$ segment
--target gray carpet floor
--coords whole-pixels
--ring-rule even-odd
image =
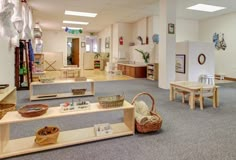
[[[169,90],[164,90],[157,87],[157,82],[144,79],[134,79],[136,80],[121,81],[95,82],[96,95],[91,97],[84,97],[83,100],[88,100],[92,102],[97,102],[97,97],[99,96],[120,94],[124,93],[127,101],[131,102],[134,96],[140,92],[144,91],[152,94],[155,99],[157,110],[163,118],[163,123],[161,131],[153,133],[145,134],[136,133],[135,135],[116,138],[66,147],[57,149],[40,152],[14,157],[7,159],[18,160],[108,160],[197,160],[236,160],[236,96],[235,98],[236,88],[223,86],[219,88],[220,98],[220,108],[214,109],[210,100],[205,101],[205,107],[202,112],[199,108],[199,104],[196,104],[196,110],[191,110],[187,104],[181,104],[181,97],[177,97],[175,101],[169,101]],[[15,124],[11,125],[11,138],[17,138],[34,135],[36,130],[47,125],[56,125],[62,130],[67,130],[81,128],[94,125],[94,124],[107,122],[111,123],[121,121],[122,117],[122,112],[109,112],[107,113],[91,114],[51,119]],[[72,99],[63,99],[39,101],[29,102],[29,91],[19,91],[17,93],[18,101],[18,107],[31,103],[47,103],[50,107],[57,106],[61,103]],[[152,103],[148,97],[143,96],[139,99],[145,100],[148,104]],[[48,87],[44,87],[41,91],[43,93],[52,89]],[[60,88],[60,90],[71,88],[66,86]]]

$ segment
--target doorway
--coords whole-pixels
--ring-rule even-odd
[[[80,43],[80,42],[79,38],[67,38],[67,65],[77,65],[79,68],[80,55],[79,51],[80,45],[79,47]]]

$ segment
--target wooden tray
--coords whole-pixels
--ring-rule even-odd
[[[26,117],[33,117],[40,116],[46,113],[48,108],[48,105],[44,104],[30,104],[32,105],[28,105],[21,107],[18,111],[20,115],[21,113],[21,116]]]

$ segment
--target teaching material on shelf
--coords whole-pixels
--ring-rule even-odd
[[[29,104],[31,105],[26,105],[22,107],[18,110],[19,114],[21,114],[21,116],[26,117],[33,117],[40,116],[46,113],[48,109],[48,105],[44,104]]]
[[[94,85],[94,80],[90,79],[88,79],[85,81],[76,81],[73,79],[65,79],[61,80],[54,80],[54,82],[50,83],[32,82],[30,85],[30,99],[31,101],[38,100],[50,99],[61,98],[75,97],[86,96],[93,96],[95,94]],[[34,95],[34,86],[43,87],[45,86],[43,85],[59,85],[61,84],[85,84],[91,86],[87,88],[86,87],[86,92],[83,94],[76,94],[74,95],[71,91],[71,90],[65,93],[55,93],[46,94]]]
[[[48,77],[40,77],[39,81],[40,79],[40,82],[45,83],[53,83],[55,79],[56,78]]]
[[[44,94],[46,95],[40,95],[36,97],[38,98],[48,98],[57,97],[57,94]]]
[[[39,145],[44,145],[53,144],[57,143],[57,140],[59,135],[59,131],[60,131],[58,127],[52,126],[46,126],[43,128],[39,129],[36,133],[35,143]]]
[[[151,63],[147,64],[147,79],[152,80],[158,80],[158,63]]]
[[[110,124],[108,123],[104,123],[102,124],[95,124],[94,127],[96,135],[97,136],[102,136],[110,134],[112,134],[112,129]]]
[[[90,109],[90,102],[88,101],[80,101],[78,102],[64,103],[60,104],[61,110],[61,112],[65,112],[76,111],[86,110]]]
[[[104,108],[117,107],[121,107],[123,104],[124,100],[124,96],[122,95],[123,96],[119,95],[114,95],[116,96],[106,96],[98,97],[99,104]]]
[[[74,95],[84,95],[87,89],[72,89],[73,96]]]
[[[75,77],[75,81],[86,81],[87,79],[87,77]]]
[[[94,60],[94,69],[100,69],[100,60]]]
[[[38,117],[26,118],[19,115],[17,111],[9,112],[1,119],[0,124],[0,158],[5,158],[24,154],[46,150],[68,146],[78,144],[100,140],[117,137],[129,135],[134,135],[134,106],[125,100],[122,107],[112,108],[107,108],[105,109],[100,106],[99,103],[90,103],[90,110],[85,110],[78,112],[71,112],[61,113],[60,107],[50,107],[47,112],[47,113],[43,115]],[[89,114],[93,113],[94,114],[102,112],[109,114],[110,111],[124,111],[123,117],[123,121],[112,124],[110,124],[112,129],[112,134],[101,136],[96,136],[94,129],[94,126],[72,130],[65,131],[61,132],[58,138],[57,143],[49,145],[40,146],[34,143],[35,136],[26,137],[17,139],[10,139],[10,130],[11,124],[18,123],[18,125],[22,125],[19,123],[29,122],[33,122],[37,120],[47,119],[52,118],[56,118],[75,115]],[[108,118],[106,121],[109,122]]]
[[[4,93],[5,92],[9,89],[9,84],[0,84],[0,94]]]

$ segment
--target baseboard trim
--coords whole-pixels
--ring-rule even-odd
[[[235,81],[236,81],[236,78],[230,77],[225,76],[224,79],[224,80]],[[216,75],[215,73],[215,77],[218,78],[221,76],[217,74]]]

